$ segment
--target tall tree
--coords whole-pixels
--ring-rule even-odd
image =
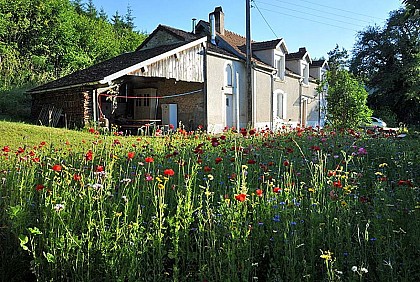
[[[357,75],[362,77],[369,89],[370,94],[369,99],[369,103],[375,111],[391,110],[397,117],[398,121],[409,123],[420,123],[420,90],[420,21],[412,17],[406,18],[406,10],[399,10],[391,13],[384,28],[370,27],[358,34],[358,39],[354,47],[353,56],[350,67],[351,71]]]
[[[96,18],[98,16],[98,12],[93,2],[93,0],[89,0],[87,4],[86,14],[90,17],[92,18]]]
[[[130,31],[134,30],[135,27],[134,22],[135,17],[133,15],[133,11],[130,5],[129,6],[128,4],[127,9],[125,16],[125,27],[129,29]]]
[[[326,96],[327,104],[327,120],[334,128],[355,128],[362,122],[367,120],[371,116],[371,111],[367,106],[367,98],[368,94],[361,81],[353,76],[347,69],[348,57],[349,57],[348,53],[343,47],[341,50],[337,44],[334,50],[328,52],[330,69],[327,74],[326,79],[321,84],[318,89],[318,91],[322,91],[326,85],[328,88],[328,95]]]

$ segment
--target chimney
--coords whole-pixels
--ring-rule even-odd
[[[192,18],[192,33],[195,34],[196,32],[196,21],[197,19],[196,18]]]
[[[299,47],[299,53],[306,53],[307,52],[305,47],[301,47],[300,49]]]
[[[215,45],[216,43],[215,39],[216,39],[215,21],[215,17],[214,13],[210,13],[209,16],[210,31],[211,43]]]
[[[213,13],[215,17],[215,24],[216,30],[219,34],[223,35],[225,34],[224,25],[224,14],[221,6],[217,7],[216,7]]]

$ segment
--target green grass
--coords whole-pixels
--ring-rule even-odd
[[[349,281],[419,281],[420,247],[419,140],[415,134],[402,138],[375,138],[350,131],[341,134],[330,130],[317,132],[310,129],[273,133],[244,131],[240,134],[229,131],[215,137],[199,132],[186,133],[181,132],[159,137],[130,137],[92,134],[86,131],[72,131],[0,122],[2,154],[0,158],[0,208],[4,211],[0,217],[2,280],[21,281],[27,279],[22,276],[32,272],[39,281]]]

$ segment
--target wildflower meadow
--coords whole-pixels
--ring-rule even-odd
[[[223,134],[211,135],[201,131],[187,132],[180,130],[157,136],[125,136],[118,132],[100,133],[93,129],[76,132],[22,125],[18,134],[13,123],[1,122],[0,161],[0,280],[5,281],[420,281],[420,248],[419,137],[413,133],[403,137],[370,135],[352,130],[338,132],[328,129],[298,128],[273,132],[269,130],[226,130]]]

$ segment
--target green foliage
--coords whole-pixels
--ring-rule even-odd
[[[8,90],[0,90],[0,119],[13,120],[29,121],[30,115],[31,100],[31,96],[25,92],[31,87],[27,86],[23,86],[19,88],[15,88]]]
[[[398,121],[408,123],[415,124],[420,122],[420,79],[420,21],[414,17],[407,17],[405,10],[393,11],[385,26],[381,28],[377,26],[368,28],[360,33],[354,48],[350,69],[355,74],[362,78],[368,87],[371,94],[369,97],[369,105],[376,110],[383,108],[389,108],[396,114]]]
[[[49,81],[128,51],[132,51],[145,39],[146,35],[133,30],[131,8],[127,12],[127,22],[121,17],[121,23],[117,26],[108,21],[106,15],[103,11],[99,13],[91,0],[86,5],[81,1],[57,0],[16,0],[12,1],[0,0],[0,90],[5,90],[30,83],[35,85]]]
[[[362,122],[368,120],[372,112],[366,105],[368,94],[363,85],[346,70],[344,69],[339,69],[335,71],[327,73],[326,83],[328,83],[327,108],[327,119],[334,128],[356,128]]]

